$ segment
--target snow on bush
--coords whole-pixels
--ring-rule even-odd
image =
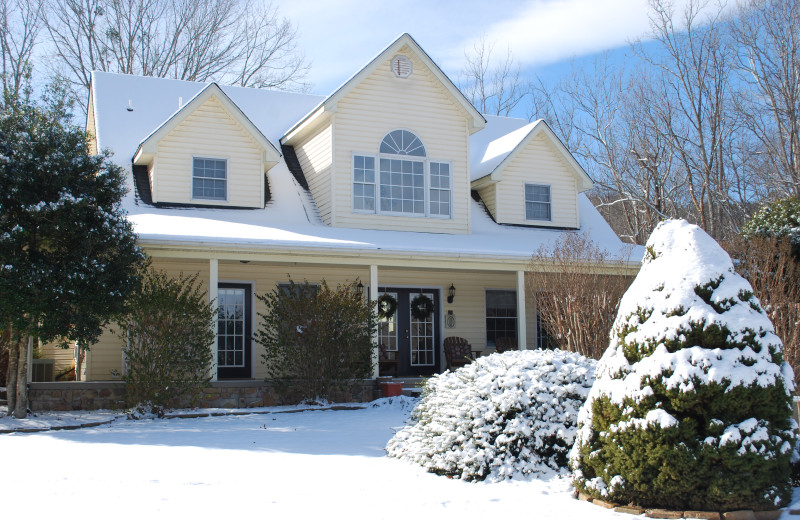
[[[579,415],[579,430],[570,458],[576,487],[594,497],[643,506],[702,510],[773,509],[789,502],[792,492],[789,476],[789,463],[795,436],[789,398],[794,389],[792,369],[782,359],[782,344],[747,281],[735,273],[730,258],[703,230],[684,221],[667,221],[658,226],[648,241],[642,269],[623,298],[611,334],[610,345],[597,365],[597,380]]]
[[[428,381],[419,404],[412,413],[409,423],[391,439],[386,448],[388,455],[417,463],[432,472],[471,481],[478,480],[498,481],[536,473],[547,473],[566,470],[568,452],[574,440],[578,412],[594,380],[595,361],[574,353],[557,350],[511,351],[483,357],[460,369],[435,376]]]

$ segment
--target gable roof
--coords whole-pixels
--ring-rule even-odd
[[[216,97],[221,103],[225,109],[235,120],[239,122],[264,151],[263,159],[267,168],[279,163],[281,155],[277,148],[267,139],[258,127],[252,122],[232,99],[215,83],[210,83],[201,90],[140,142],[133,158],[133,164],[144,164],[150,161],[157,151],[157,143],[172,131],[199,107],[212,97]]]
[[[504,170],[534,138],[540,135],[548,139],[558,153],[568,164],[578,183],[579,192],[587,191],[593,187],[593,182],[586,172],[575,159],[566,147],[544,120],[539,120],[516,128],[500,135],[491,140],[485,140],[477,143],[475,139],[471,139],[472,150],[471,155],[473,168],[471,172],[472,182],[481,185],[500,181]],[[506,118],[505,127],[501,130],[509,130],[508,126],[520,121]]]
[[[361,69],[338,88],[288,130],[281,139],[281,143],[285,143],[291,140],[296,133],[324,113],[335,111],[337,103],[364,79],[385,62],[391,58],[402,48],[407,45],[428,68],[455,100],[468,114],[470,122],[469,129],[473,133],[483,128],[486,123],[486,119],[472,104],[430,57],[408,33],[404,33],[383,50]]]

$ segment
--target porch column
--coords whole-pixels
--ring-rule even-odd
[[[369,290],[371,308],[377,308],[378,294],[378,265],[370,265],[370,292]],[[379,355],[377,347],[373,349],[372,363],[373,365],[373,377],[376,378],[379,376]],[[373,334],[373,343],[377,345],[378,341],[378,333],[376,328]]]
[[[218,327],[217,323],[218,317],[218,286],[219,282],[218,263],[218,259],[212,258],[210,262],[209,289],[208,293],[213,312],[212,329],[213,327],[214,340],[211,346],[211,381],[217,381],[217,371]]]
[[[526,320],[527,318],[525,302],[525,271],[517,271],[517,295],[518,337],[519,350],[526,350],[527,348],[526,344],[527,336]]]

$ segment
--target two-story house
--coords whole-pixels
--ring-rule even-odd
[[[364,298],[390,297],[396,312],[381,322],[378,341],[397,354],[399,375],[428,374],[443,370],[442,340],[450,335],[466,338],[476,350],[491,351],[497,337],[515,338],[522,349],[537,347],[537,323],[534,299],[524,280],[533,251],[569,232],[584,231],[613,254],[618,268],[635,267],[626,248],[584,195],[593,182],[545,122],[481,115],[410,35],[403,34],[328,97],[96,72],[92,76],[87,125],[95,149],[111,149],[115,161],[127,170],[130,191],[124,204],[154,268],[173,273],[198,273],[219,309],[216,378],[264,378],[258,347],[250,339],[259,305],[255,297],[290,280],[337,283],[359,279],[365,286]],[[87,355],[81,379],[106,380],[123,370],[122,340],[107,333]],[[409,308],[422,295],[434,304],[426,319],[417,319]]]

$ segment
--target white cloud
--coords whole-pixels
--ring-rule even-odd
[[[316,93],[327,94],[357,71],[400,34],[409,32],[454,81],[464,62],[464,55],[485,32],[489,41],[496,41],[498,51],[508,47],[523,67],[546,65],[622,46],[647,32],[649,28],[647,0],[464,0],[456,1],[406,0],[400,4],[373,0],[338,0],[334,2],[321,2],[314,0],[274,0],[281,13],[299,26],[299,45],[312,61],[311,79]],[[674,0],[675,9],[682,10],[689,0]]]

